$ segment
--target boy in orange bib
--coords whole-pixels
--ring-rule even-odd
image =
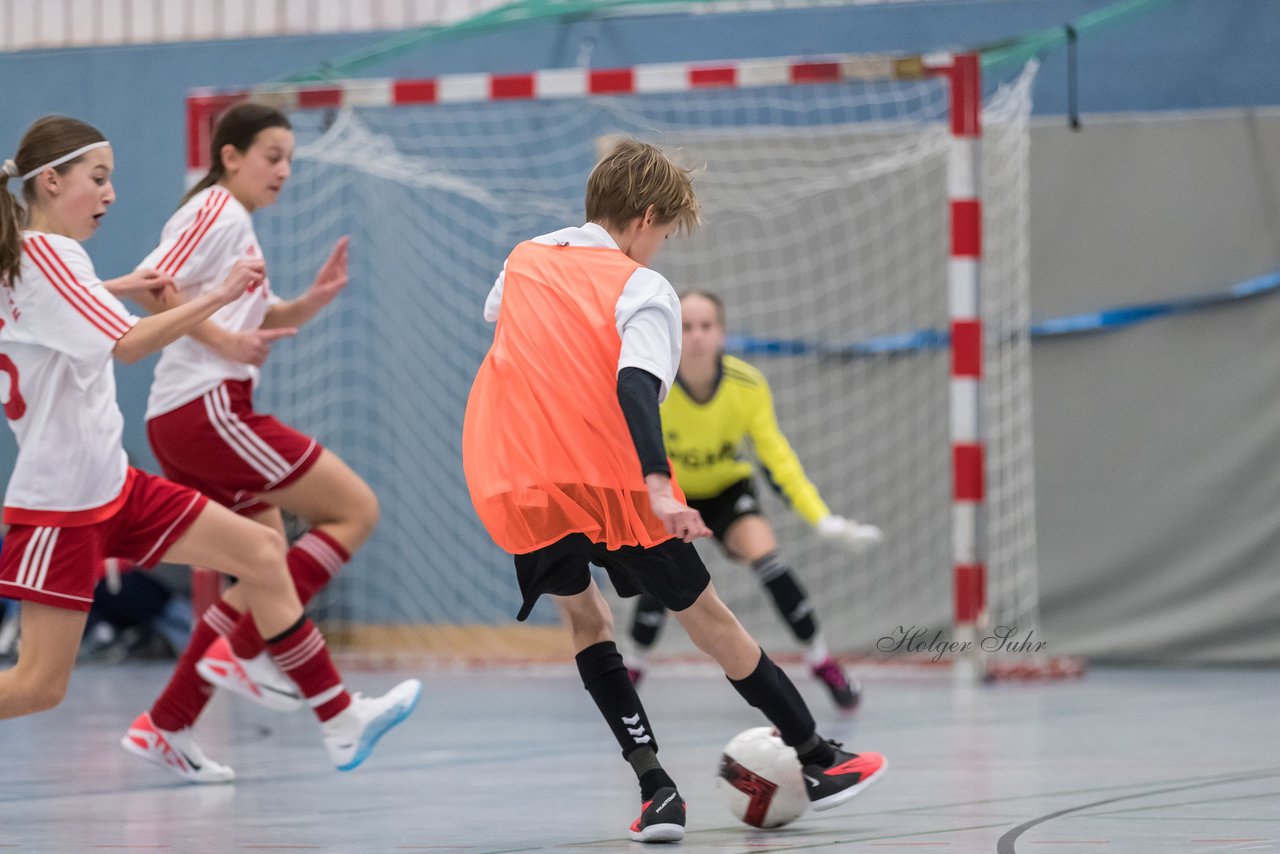
[[[495,338],[471,388],[463,428],[463,462],[473,505],[496,544],[513,554],[523,602],[517,619],[525,620],[540,595],[551,595],[570,631],[580,675],[640,781],[642,812],[630,828],[630,839],[644,842],[679,841],[684,835],[685,803],[656,757],[657,741],[613,639],[611,612],[588,570],[591,562],[604,568],[621,596],[652,595],[674,613],[698,647],[713,657],[745,700],[763,712],[800,756],[812,805],[818,811],[844,803],[880,777],[886,766],[881,754],[851,754],[818,736],[812,716],[789,678],[769,659],[719,598],[691,541],[710,534],[700,515],[684,503],[665,456],[658,406],[675,380],[681,352],[681,305],[669,282],[646,266],[669,235],[697,227],[698,205],[688,174],[652,145],[624,139],[597,164],[588,180],[585,205],[588,223],[528,240],[513,249],[485,304],[485,319],[496,323]]]

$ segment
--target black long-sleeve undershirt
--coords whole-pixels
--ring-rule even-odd
[[[644,475],[656,473],[671,475],[663,439],[658,399],[661,388],[661,380],[652,373],[638,367],[626,367],[619,372],[617,387],[618,398],[640,461]]]

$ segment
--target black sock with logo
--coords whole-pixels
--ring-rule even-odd
[[[613,732],[625,758],[629,758],[634,751],[644,747],[656,754],[658,746],[642,704],[628,675],[622,657],[613,641],[606,641],[590,646],[577,654],[576,661],[583,683]],[[648,768],[636,771],[639,778]]]
[[[758,579],[765,588],[779,613],[787,623],[796,638],[806,643],[817,634],[817,624],[806,592],[790,568],[775,550],[752,564]]]

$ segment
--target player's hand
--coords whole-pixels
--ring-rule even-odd
[[[220,356],[231,361],[261,367],[265,362],[274,343],[280,339],[292,337],[297,334],[297,328],[276,328],[274,329],[260,329],[231,333],[218,349]]]
[[[260,258],[240,258],[234,265],[226,278],[216,291],[219,300],[225,305],[233,302],[245,293],[249,288],[262,282],[266,277],[265,262]]]
[[[646,483],[649,489],[650,506],[653,513],[662,521],[665,530],[687,542],[703,537],[711,536],[711,531],[706,525],[698,511],[677,500],[672,492],[669,477],[661,474],[651,474],[646,476]]]
[[[837,544],[855,554],[863,553],[879,545],[883,540],[883,534],[880,528],[874,525],[860,523],[855,520],[833,515],[829,515],[818,521],[816,528],[820,536]]]
[[[131,298],[144,293],[148,293],[168,308],[177,297],[177,285],[171,275],[152,269],[144,268],[104,283],[107,290],[117,297]]]
[[[691,542],[698,538],[710,536],[711,532],[704,522],[699,512],[678,501],[673,496],[651,501],[651,508],[663,523],[666,531],[679,537],[686,542]]]
[[[323,264],[307,294],[307,298],[317,309],[328,305],[345,287],[349,283],[348,271],[349,267],[348,260],[349,236],[343,236],[337,242],[329,257]]]

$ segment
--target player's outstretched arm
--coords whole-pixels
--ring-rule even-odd
[[[838,544],[854,553],[864,552],[879,544],[884,538],[878,527],[832,514],[813,483],[808,478],[794,450],[778,426],[770,390],[761,376],[761,384],[749,432],[761,462],[797,514],[813,525],[819,535]]]
[[[156,313],[148,307],[153,304],[165,305],[178,298],[175,280],[169,274],[149,268],[139,268],[128,274],[103,282],[103,286],[115,296],[122,299],[129,298],[146,308],[151,313]]]
[[[186,334],[223,358],[233,362],[261,366],[269,355],[271,347],[277,340],[295,335],[298,330],[291,328],[250,330],[235,332],[226,329],[213,319],[207,319]],[[144,268],[140,268],[131,274],[105,282],[104,286],[117,297],[128,298],[153,316],[186,303],[172,278],[167,274]]]
[[[117,341],[113,351],[115,357],[127,363],[132,363],[166,346],[191,331],[222,307],[237,299],[254,283],[261,282],[265,275],[265,267],[261,260],[242,259],[236,263],[222,284],[217,288],[190,301],[142,319]]]
[[[336,243],[330,255],[321,267],[312,285],[306,293],[294,299],[277,303],[269,308],[263,324],[263,329],[297,328],[308,322],[321,310],[336,298],[349,282],[349,265],[348,260],[349,238],[343,235]]]

